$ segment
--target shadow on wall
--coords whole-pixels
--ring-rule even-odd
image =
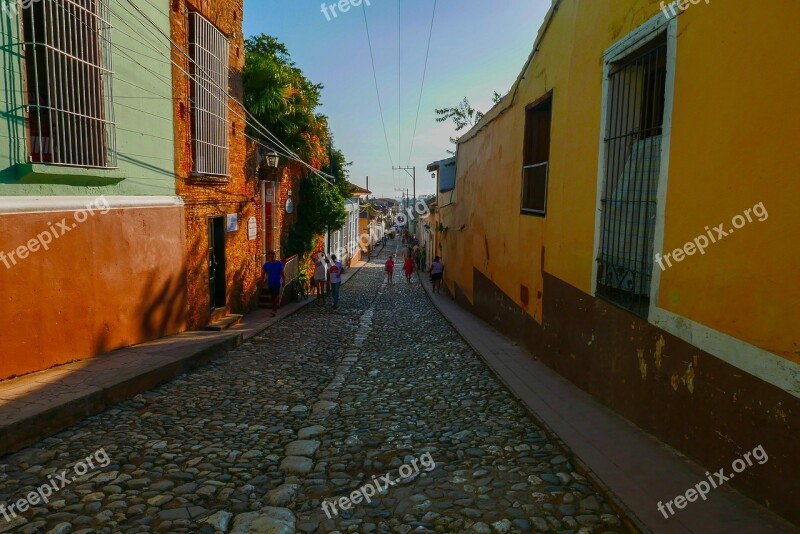
[[[197,329],[207,324],[210,314],[210,302],[208,276],[208,232],[206,219],[199,221],[197,215],[187,209],[187,259],[186,263],[187,279],[187,327],[191,330]]]
[[[194,363],[179,363],[185,368],[175,371],[175,365],[170,364],[174,349],[169,343],[144,343],[185,330],[186,290],[185,277],[183,273],[165,279],[155,271],[146,276],[138,296],[129,300],[131,307],[120,312],[124,323],[115,325],[112,317],[104,318],[100,331],[94,333],[93,350],[98,356],[59,366],[59,371],[45,380],[35,379],[41,375],[33,375],[9,382],[14,388],[14,399],[4,402],[4,410],[26,409],[36,413],[31,403],[47,406],[52,402],[64,404],[64,395],[70,397],[69,408],[48,412],[42,412],[18,425],[0,428],[0,452],[14,451],[37,440],[44,435],[51,435],[142,391],[160,385],[182,371],[186,373]],[[163,360],[162,365],[171,365],[165,373],[160,371],[143,374],[133,372],[142,360]],[[200,350],[207,345],[206,338],[183,334],[177,337],[184,347],[195,346]],[[124,377],[124,382],[110,392],[104,385],[112,375]],[[118,346],[122,338],[137,346],[128,348]],[[125,349],[125,352],[108,352],[115,349]]]
[[[209,254],[208,221],[210,217],[223,217],[227,213],[238,213],[240,221],[247,220],[248,211],[240,205],[220,212],[206,207],[194,207],[187,211],[187,260],[186,264],[187,282],[187,327],[191,330],[203,329],[208,323],[211,317],[211,307],[208,270]],[[238,231],[225,234],[226,304],[231,313],[242,314],[257,308],[259,293],[260,267],[259,262],[254,256],[257,242],[248,240],[244,223],[240,222],[240,227]]]
[[[230,308],[232,313],[241,314],[254,310],[258,307],[259,293],[260,267],[255,260],[246,260],[241,262],[237,270],[233,272],[232,279],[229,284],[230,291],[229,302]]]
[[[127,318],[120,318],[122,322],[120,330],[127,333],[126,338],[131,340],[120,347],[118,341],[120,334],[113,334],[114,320],[108,317],[103,323],[103,330],[96,334],[93,353],[97,355],[128,346],[160,338],[186,330],[186,283],[184,275],[172,276],[158,285],[157,279],[161,278],[155,273],[149,273],[136,302],[136,311]]]

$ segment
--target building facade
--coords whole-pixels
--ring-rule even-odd
[[[794,91],[800,84],[800,70],[779,68],[800,44],[792,25],[800,18],[800,4],[787,0],[756,4],[744,1],[685,3],[663,10],[650,0],[628,0],[611,3],[588,0],[554,0],[529,58],[508,95],[459,141],[455,190],[437,195],[446,285],[458,301],[531,350],[542,361],[639,426],[712,470],[721,467],[720,459],[735,459],[759,444],[769,453],[769,462],[736,475],[732,485],[795,522],[800,520],[796,502],[800,461],[795,442],[800,422],[800,284],[800,251],[794,246],[800,227],[792,201],[798,197],[800,166],[790,145],[797,137],[800,107]]]
[[[163,148],[172,145],[174,136],[168,43],[139,36],[170,29],[168,4],[143,2],[138,12],[120,0],[99,0],[92,2],[22,2],[17,10],[4,8],[2,31],[6,52],[0,60],[4,74],[2,126],[4,141],[0,146],[0,290],[5,321],[0,343],[0,379],[29,373],[184,330],[186,301],[183,202],[175,193],[174,152]]]
[[[360,203],[358,197],[345,200],[346,219],[341,228],[333,232],[329,233],[327,250],[332,254],[336,254],[338,259],[347,267],[359,261],[361,257],[361,250],[359,246],[359,223]]]
[[[241,314],[257,306],[264,232],[259,232],[258,218],[263,217],[258,176],[251,165],[246,165],[248,146],[245,136],[246,116],[241,104],[243,92],[241,75],[245,58],[242,25],[242,0],[186,0],[171,2],[171,38],[176,44],[172,52],[173,65],[175,140],[175,169],[177,194],[185,201],[186,251],[186,270],[189,329],[197,329],[228,314]]]
[[[434,258],[440,254],[438,246],[438,217],[436,197],[426,200],[427,210],[427,214],[421,216],[420,221],[417,227],[416,236],[423,255],[423,261],[422,265],[424,270],[428,271]]]

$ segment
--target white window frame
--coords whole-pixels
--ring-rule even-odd
[[[653,268],[649,307],[648,322],[707,353],[800,399],[800,365],[746,342],[665,309],[658,307],[661,281],[661,269],[656,263]],[[597,263],[594,258],[598,257],[601,219],[600,204],[606,165],[604,136],[607,114],[608,79],[612,63],[645,45],[667,27],[667,71],[661,161],[658,189],[657,219],[654,238],[654,250],[659,251],[664,249],[664,228],[667,198],[678,40],[678,16],[667,17],[660,11],[651,19],[605,51],[604,59],[603,94],[599,148],[593,269],[591,281],[593,296],[597,291]],[[677,1],[669,5],[677,5]]]
[[[607,159],[605,135],[608,121],[610,88],[609,81],[615,64],[640,49],[667,32],[667,70],[665,88],[664,118],[662,128],[661,161],[657,194],[656,223],[654,242],[654,250],[659,250],[663,243],[663,223],[665,212],[671,129],[677,46],[677,20],[673,18],[667,19],[660,10],[657,15],[610,47],[604,52],[602,94],[602,103],[599,134],[599,143],[593,255],[591,287],[592,295],[597,293],[598,262],[594,260],[600,255],[602,220],[602,207],[603,189],[605,185]],[[650,297],[648,317],[652,316],[652,308],[657,301],[660,278],[660,270],[656,264],[651,272]]]
[[[116,127],[113,102],[113,78],[110,9],[109,0],[49,0],[22,4],[20,11],[20,39],[23,46],[26,75],[27,158],[29,163],[92,168],[115,168],[117,164],[116,149]]]
[[[191,124],[193,156],[192,175],[229,177],[228,91],[229,46],[228,37],[202,15],[192,11],[189,15],[189,52],[192,60],[191,69],[191,85],[192,105]]]

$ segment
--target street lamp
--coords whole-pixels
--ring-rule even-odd
[[[273,150],[266,154],[264,161],[267,167],[274,169],[278,167],[279,161],[279,155]]]
[[[257,172],[260,180],[272,182],[280,181],[279,175],[276,171],[279,165],[279,155],[273,150],[269,150],[261,159],[259,163]]]

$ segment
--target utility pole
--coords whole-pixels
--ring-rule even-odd
[[[399,167],[393,167],[393,170],[403,170],[412,177],[413,185],[413,190],[414,202],[416,202],[416,167],[403,167],[397,166]],[[413,211],[415,212],[411,214],[411,217],[414,222],[414,230],[416,230],[416,210]],[[407,173],[411,169],[412,174]],[[409,225],[409,231],[411,231],[411,225]],[[407,209],[408,207],[406,205],[406,212],[408,213]]]
[[[368,259],[371,259],[372,241],[370,224],[371,224],[370,218],[369,193],[367,193],[367,202],[366,206],[367,218],[368,223],[367,226],[367,232],[369,241],[368,244]],[[369,175],[366,178],[366,188],[369,192]]]

